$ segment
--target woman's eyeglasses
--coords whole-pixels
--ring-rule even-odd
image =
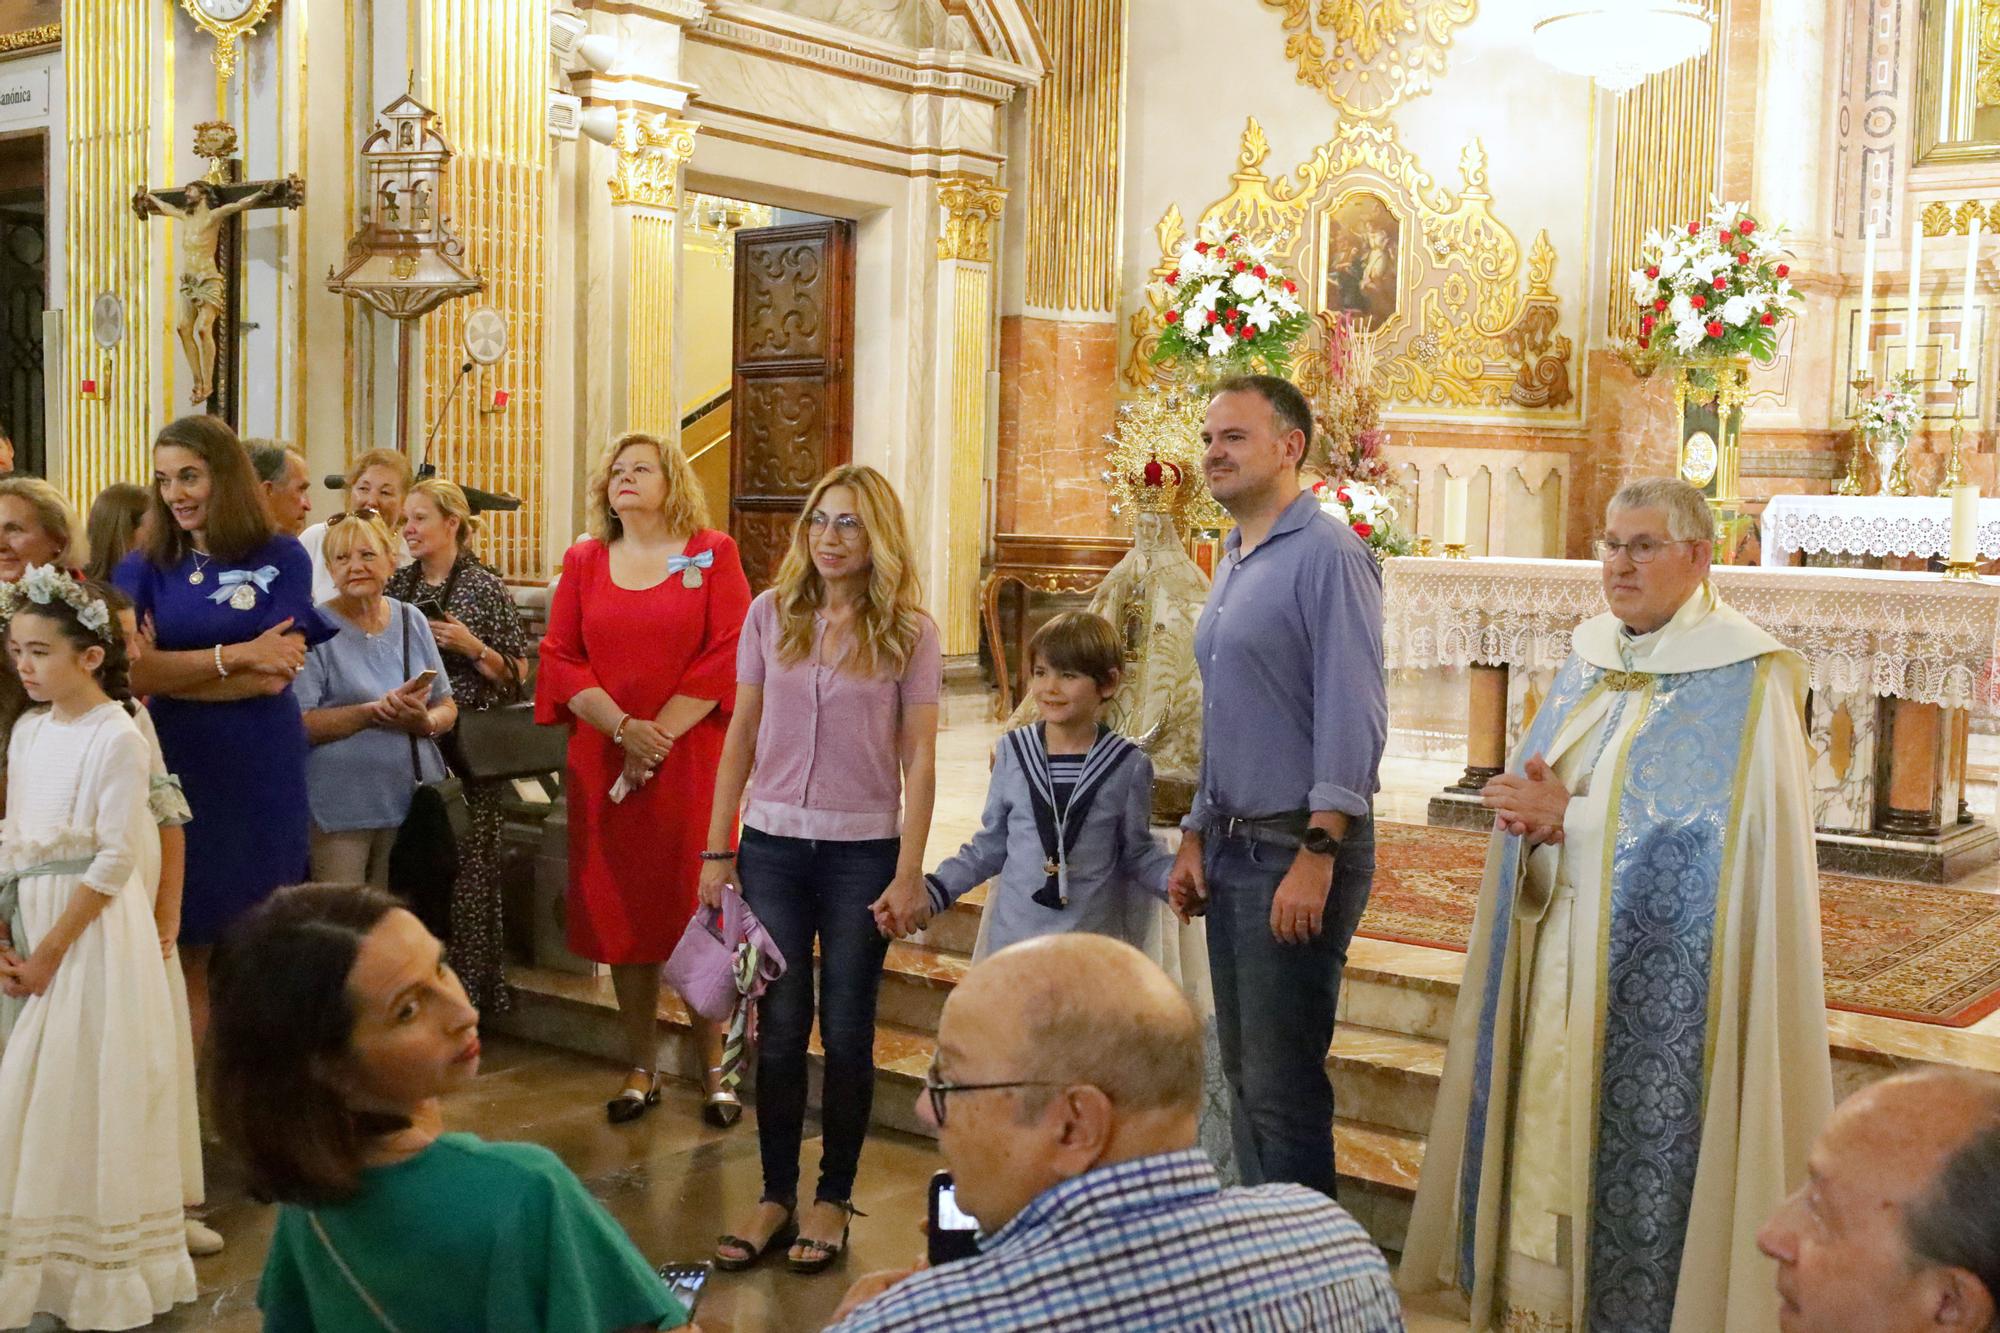
[[[844,514],[832,519],[822,511],[814,511],[808,519],[808,527],[815,534],[823,533],[830,524],[835,534],[844,541],[851,541],[865,534],[866,528],[858,515]]]

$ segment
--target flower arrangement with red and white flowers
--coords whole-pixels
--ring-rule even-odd
[[[1891,387],[1884,387],[1864,398],[1856,415],[1857,422],[1871,438],[1894,441],[1899,444],[1908,440],[1922,422],[1922,408],[1914,390]]]
[[[1260,363],[1277,375],[1288,370],[1293,346],[1310,322],[1294,282],[1272,258],[1288,238],[1282,235],[1255,241],[1212,220],[1202,223],[1197,239],[1183,242],[1166,277],[1152,288],[1162,308],[1164,326],[1153,357],[1157,361],[1173,359],[1206,364],[1226,372]]]
[[[1408,554],[1412,545],[1408,535],[1395,525],[1397,510],[1389,494],[1376,486],[1356,481],[1336,482],[1320,481],[1313,486],[1313,493],[1322,511],[1348,526],[1367,543],[1378,560]]]
[[[1640,248],[1641,267],[1630,271],[1630,293],[1639,310],[1637,344],[1642,361],[1723,359],[1747,355],[1767,364],[1775,355],[1780,326],[1794,314],[1797,298],[1789,279],[1782,226],[1764,226],[1740,203],[1716,203],[1705,218],[1674,229],[1649,231]]]

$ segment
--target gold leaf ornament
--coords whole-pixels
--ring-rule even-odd
[[[1476,16],[1478,0],[1261,0],[1265,7],[1281,11],[1286,58],[1294,63],[1299,82],[1319,90],[1344,115],[1375,120],[1403,102],[1431,91],[1434,77],[1444,72],[1454,35]]]

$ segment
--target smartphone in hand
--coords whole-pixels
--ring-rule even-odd
[[[692,1319],[697,1304],[711,1273],[712,1265],[708,1263],[692,1264],[662,1264],[656,1272]]]
[[[957,1206],[953,1176],[947,1171],[938,1171],[931,1179],[929,1190],[928,1227],[928,1257],[930,1265],[935,1266],[975,1256],[977,1251],[978,1222]]]
[[[405,692],[422,695],[427,698],[438,674],[437,670],[428,668],[417,674],[401,688]]]

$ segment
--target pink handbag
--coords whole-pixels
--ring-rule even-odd
[[[787,970],[783,957],[738,890],[726,889],[721,909],[699,907],[661,972],[662,981],[682,997],[692,1011],[713,1022],[728,1022],[742,998],[754,998]],[[752,951],[754,966],[742,955],[746,947]]]

